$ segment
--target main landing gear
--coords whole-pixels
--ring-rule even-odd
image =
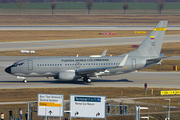
[[[91,83],[91,79],[87,77],[84,77],[83,80],[83,82]]]

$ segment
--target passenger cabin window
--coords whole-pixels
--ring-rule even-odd
[[[37,66],[62,66],[62,64],[37,64]],[[13,63],[12,68],[14,65],[14,67],[18,65],[23,65],[25,63],[17,64],[18,63],[14,64]],[[68,64],[68,66],[71,65],[75,65],[73,64]],[[65,66],[67,65],[66,63]]]

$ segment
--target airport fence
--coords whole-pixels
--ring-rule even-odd
[[[144,109],[140,110],[140,116],[148,116],[150,117],[157,114],[162,118],[160,119],[164,119],[167,117],[168,105],[168,104],[165,105],[163,104],[151,102],[151,100],[146,100],[149,102],[143,102],[140,100],[136,101],[129,103],[129,102],[124,100],[121,106],[119,103],[113,102],[109,104],[106,105],[106,112],[107,120],[108,120],[108,117],[112,117],[111,118],[114,116],[125,117],[123,118],[130,116],[135,119],[136,107],[136,106],[140,106],[148,109]],[[17,102],[15,103],[7,103],[3,104],[3,103],[0,104],[1,112],[3,112],[5,116],[5,120],[9,119],[9,110],[10,108],[13,112],[13,119],[14,120],[14,118],[19,118],[19,109],[22,109],[23,113],[23,120],[26,120],[26,115],[28,110],[28,106],[27,101],[25,104],[23,101],[21,105],[20,103],[22,102]],[[38,116],[37,115],[37,102],[29,102],[29,120],[43,120],[46,118]],[[171,114],[177,113],[178,115],[180,112],[180,105],[178,100],[178,103],[175,105],[171,106]],[[65,111],[70,110],[69,102],[64,104],[64,109]],[[55,117],[49,117],[48,120],[59,120],[59,118]],[[66,117],[67,118],[69,118],[69,113],[64,113],[64,118],[63,116],[62,120]],[[74,119],[76,118],[71,118]]]
[[[22,10],[16,9],[0,9],[0,15],[14,15],[12,14],[17,15],[30,14],[37,15],[35,14],[39,15],[39,14],[43,15],[52,14],[52,13],[51,9],[20,9]],[[88,10],[86,9],[55,9],[54,11],[54,15],[67,15],[71,14],[70,15],[74,14],[81,15],[86,15],[88,14]],[[100,10],[92,9],[90,12],[91,15],[115,15],[122,14],[120,15],[124,14],[124,10],[120,9],[114,10]],[[141,9],[133,10],[129,9],[131,10],[126,10],[126,14],[159,14],[159,12],[158,10],[150,9]],[[166,10],[162,10],[161,14],[163,15],[164,14],[180,14],[180,9],[164,9]]]

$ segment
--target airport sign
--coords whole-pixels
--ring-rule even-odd
[[[147,88],[147,83],[145,83],[144,85],[145,91]]]
[[[144,31],[135,31],[135,33],[147,33]]]
[[[71,117],[82,118],[100,118],[105,119],[106,117],[106,96],[98,96],[82,95],[70,95],[70,105]]]
[[[38,116],[47,116],[51,117],[49,116],[54,117],[63,117],[63,107],[64,95],[60,94],[38,94]]]
[[[176,90],[176,95],[179,95],[180,94],[180,90]]]
[[[160,94],[163,95],[176,95],[176,90],[172,90],[168,91],[160,91]],[[177,90],[177,94],[180,94],[179,92],[180,92],[179,90]]]

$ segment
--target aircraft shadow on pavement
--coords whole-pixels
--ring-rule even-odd
[[[113,80],[99,79],[92,79],[92,83],[91,84],[81,81],[83,80],[73,81],[65,81],[53,80],[55,79],[51,80],[53,79],[38,80],[34,79],[35,80],[29,80],[27,79],[28,82],[26,83],[42,83],[53,84],[57,83],[58,84],[78,84],[87,85],[91,85],[95,82],[133,82],[135,81],[131,81],[127,79]],[[16,80],[12,81],[0,81],[0,83],[23,83],[23,81],[21,80]]]
[[[110,80],[100,79],[92,79],[92,82],[133,82],[135,81],[131,81],[127,79],[114,80]]]
[[[51,80],[27,80],[29,84],[30,83],[44,83],[42,82],[51,83],[59,83],[57,81]],[[23,81],[21,80],[16,80],[12,81],[0,81],[0,83],[23,83]]]
[[[111,83],[109,82],[133,82],[135,81],[131,81],[127,79],[116,80],[112,80],[98,79],[91,79],[92,84],[91,82],[90,84],[82,81],[83,80],[73,81],[60,81],[56,82],[61,84],[62,83],[76,84],[89,85],[93,85],[93,83],[101,82],[105,82],[103,83],[107,82]]]
[[[27,80],[27,83],[23,83],[23,81],[21,80],[16,80],[12,81],[0,81],[0,83],[12,83],[10,84],[17,83],[27,84],[30,83],[37,83],[52,84],[77,84],[82,85],[80,84],[85,85],[91,85],[91,84],[81,81],[66,81],[52,80]]]

